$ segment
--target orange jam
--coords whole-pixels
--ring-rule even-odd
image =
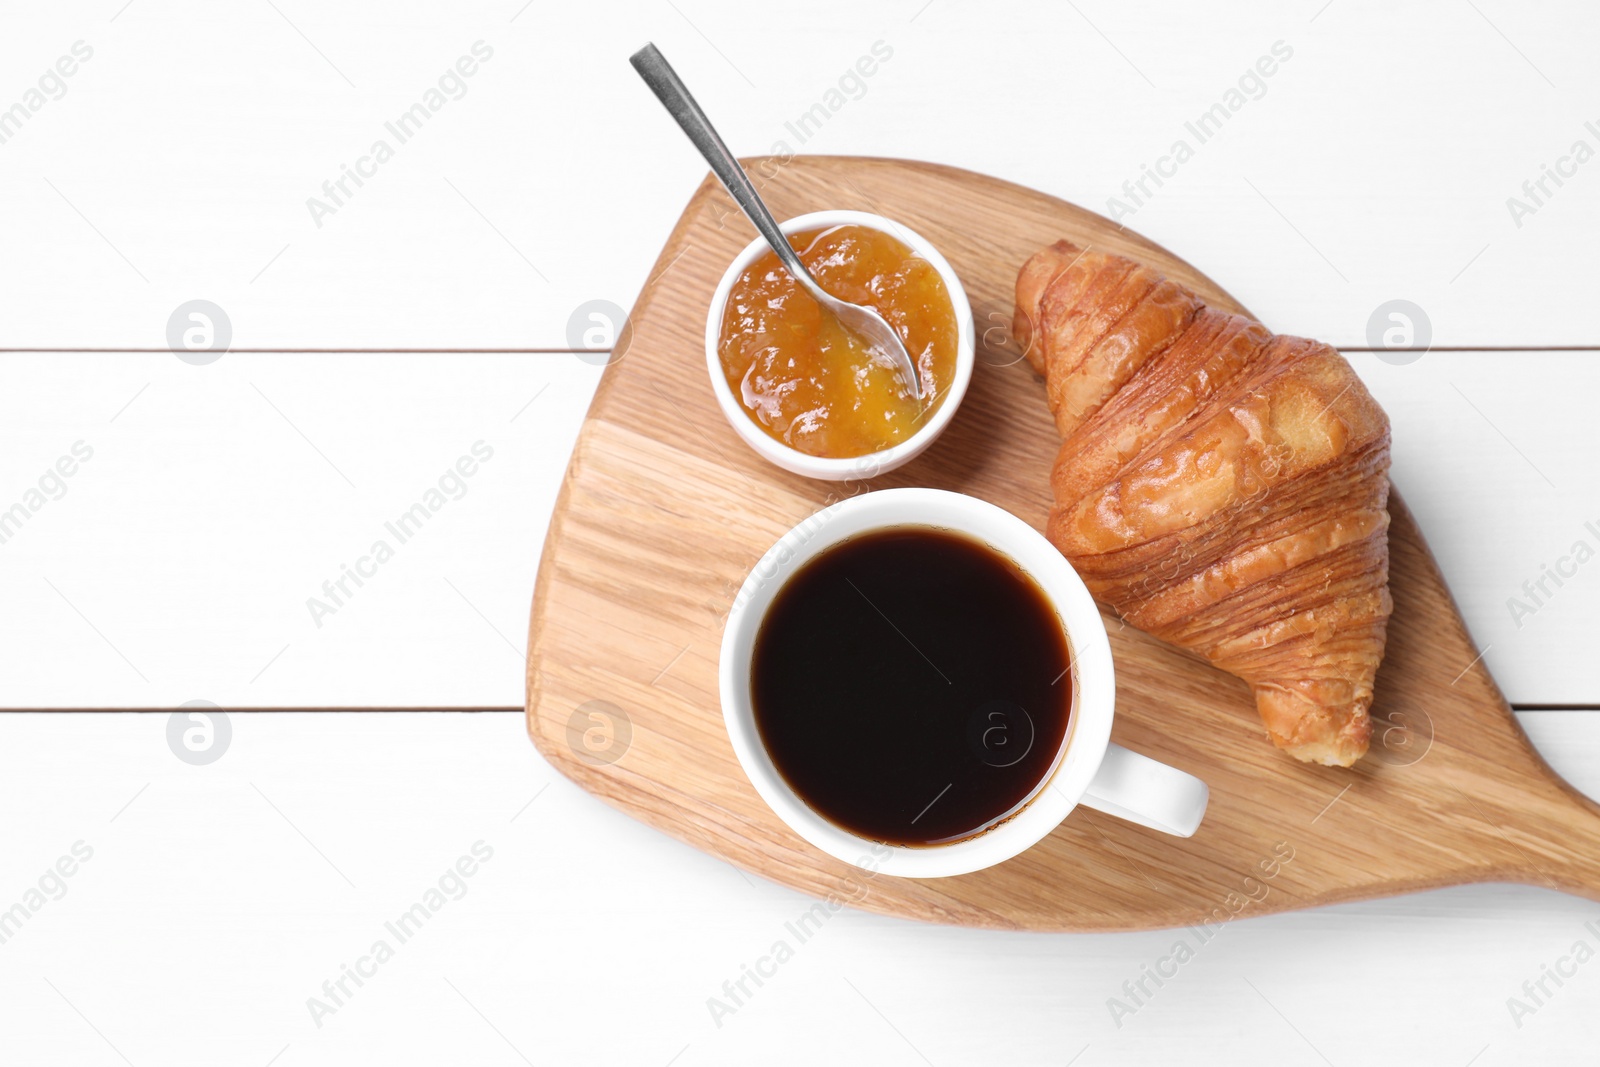
[[[723,315],[718,349],[727,382],[747,413],[767,435],[803,453],[819,457],[850,458],[881,451],[909,439],[938,408],[955,376],[958,340],[957,317],[944,281],[932,264],[888,233],[858,225],[844,225],[789,234],[791,244],[824,290],[844,300],[876,309],[898,333],[919,373],[923,396],[920,401],[909,393],[893,360],[869,347],[863,338],[848,330],[801,289],[770,250],[753,261],[734,281]]]

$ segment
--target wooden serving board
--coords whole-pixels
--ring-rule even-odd
[[[1181,840],[1079,808],[1047,840],[1001,866],[957,878],[922,880],[867,875],[818,852],[784,827],[753,791],[735,758],[721,722],[716,663],[725,613],[750,566],[793,524],[854,487],[790,476],[757,457],[725,423],[708,385],[702,337],[709,299],[724,268],[755,233],[710,177],[695,194],[660,257],[586,417],[548,534],[533,603],[528,664],[527,728],[543,756],[578,784],[647,823],[749,871],[811,894],[902,917],[986,927],[1089,931],[1179,926],[1468,882],[1507,881],[1546,885],[1600,899],[1600,809],[1561,781],[1532,748],[1481,661],[1409,511],[1391,496],[1391,587],[1395,606],[1374,708],[1374,751],[1353,770],[1303,765],[1269,744],[1245,684],[1108,616],[1117,673],[1116,741],[1198,775],[1211,785],[1211,807],[1197,835]],[[1058,444],[1040,382],[1008,341],[1014,276],[1030,253],[1061,237],[1142,260],[1224,308],[1243,311],[1218,285],[1172,254],[1086,210],[1005,182],[946,167],[876,159],[806,157],[746,161],[779,219],[822,208],[863,208],[901,221],[926,237],[948,257],[972,300],[981,342],[977,368],[963,406],[945,435],[920,459],[871,483],[870,489],[916,484],[969,493],[1001,505],[1042,530],[1050,501],[1047,475]]]

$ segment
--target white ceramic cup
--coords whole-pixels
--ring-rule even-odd
[[[1071,565],[1041,534],[1005,510],[974,497],[927,488],[899,488],[861,494],[813,514],[785,534],[753,568],[736,597],[724,630],[719,667],[721,700],[727,730],[742,767],[762,799],[797,834],[832,857],[870,869],[906,877],[952,876],[986,868],[1019,854],[1047,836],[1078,804],[1185,838],[1197,830],[1208,802],[1208,788],[1200,779],[1109,742],[1116,703],[1113,664],[1105,627],[1089,592]],[[852,834],[812,809],[781,777],[763,744],[753,716],[750,675],[755,637],[777,592],[797,569],[824,550],[862,533],[896,527],[930,527],[968,535],[1014,561],[1045,592],[1065,630],[1072,659],[1072,703],[1067,735],[1048,773],[1018,811],[978,834],[952,843],[919,847],[889,845]]]
[[[858,225],[882,231],[900,240],[933,266],[943,280],[957,316],[958,338],[954,378],[940,406],[912,436],[895,446],[859,457],[837,458],[810,456],[767,435],[744,407],[726,380],[718,350],[724,310],[734,282],[750,263],[770,249],[764,238],[756,238],[733,260],[713,294],[707,318],[705,340],[707,363],[713,390],[726,418],[741,438],[757,452],[781,468],[807,477],[837,481],[875,476],[905,464],[925,451],[948,425],[964,397],[974,369],[975,339],[973,316],[963,286],[948,262],[927,240],[904,226],[880,215],[851,210],[831,210],[808,213],[780,223],[784,234],[843,225]]]

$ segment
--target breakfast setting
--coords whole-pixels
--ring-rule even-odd
[[[12,828],[0,899],[0,978],[15,1009],[5,1063],[959,1064],[1587,1062],[1600,986],[1600,584],[1600,491],[1587,398],[1600,382],[1582,258],[1599,215],[1590,9],[1319,0],[1300,6],[836,4],[801,12],[639,0],[560,10],[527,4],[267,5],[252,13],[119,0],[14,16],[0,124],[0,186],[14,210],[0,369],[9,376],[0,548],[9,613],[0,800]],[[1378,977],[1388,994],[1353,1026],[1326,1005]]]
[[[666,832],[797,889],[895,915],[983,927],[1089,931],[1201,923],[1280,833],[1279,812],[1342,804],[1307,828],[1266,912],[1467,882],[1515,880],[1600,897],[1600,809],[1543,765],[1475,651],[1420,531],[1389,484],[1390,421],[1339,351],[1317,341],[1271,333],[1189,264],[1086,211],[980,175],[897,161],[795,157],[772,168],[735,159],[659,50],[647,45],[631,62],[713,168],[661,255],[674,281],[640,295],[627,353],[600,382],[550,527],[530,627],[528,730],[547,758],[580,784]],[[591,767],[565,744],[571,710],[637,649],[632,637],[688,620],[719,653],[678,670],[692,697],[630,699],[633,760]],[[1539,847],[1484,836],[1477,811],[1433,815],[1426,839],[1370,840],[1359,830],[1395,807],[1445,806],[1466,791]],[[974,288],[1013,285],[1015,314],[980,360],[964,277]],[[1081,860],[1111,844],[1183,876],[1178,890]],[[814,206],[832,187],[895,205],[899,218]],[[731,200],[761,235],[730,256],[734,235],[710,224]],[[761,554],[722,613],[692,612],[721,587],[753,551]],[[949,203],[997,219],[977,245],[954,230]],[[745,448],[724,447],[710,429],[712,399]],[[689,344],[703,306],[708,384]],[[1121,821],[1100,826],[1069,818],[1080,803]],[[598,567],[592,561],[628,529],[639,539]],[[683,525],[662,539],[652,508]],[[721,722],[732,750],[703,740]]]

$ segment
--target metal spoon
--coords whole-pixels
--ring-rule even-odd
[[[821,306],[833,313],[843,326],[864,338],[872,348],[888,356],[894,362],[914,398],[923,399],[921,379],[899,335],[875,309],[840,300],[825,291],[811,275],[782,232],[747,175],[663,55],[653,44],[648,44],[632,56],[629,61],[708,162],[712,170],[794,278]]]

